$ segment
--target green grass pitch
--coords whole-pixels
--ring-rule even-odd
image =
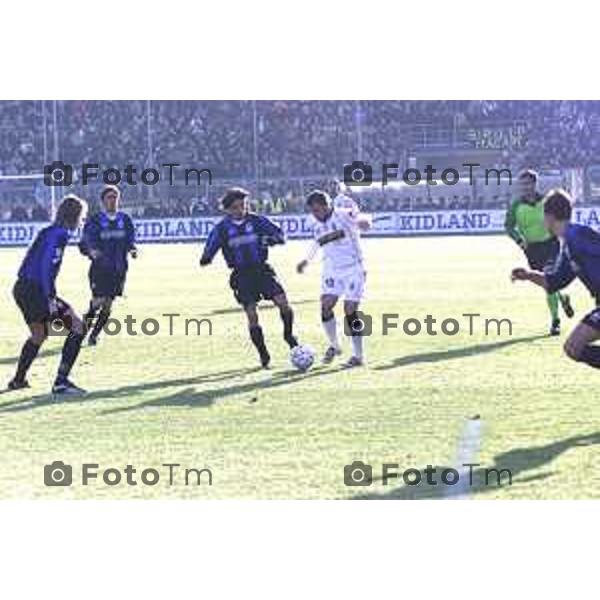
[[[504,236],[364,240],[369,274],[364,310],[374,316],[374,333],[366,341],[368,367],[351,371],[317,365],[305,375],[291,371],[277,312],[264,303],[261,316],[273,358],[272,371],[257,370],[257,357],[247,338],[245,322],[230,293],[223,261],[200,271],[198,245],[143,245],[138,261],[132,263],[126,294],[116,305],[114,316],[142,319],[154,317],[162,324],[158,336],[104,336],[96,348],[84,347],[72,378],[91,392],[85,397],[55,403],[48,392],[59,358],[61,340],[50,338],[30,374],[31,390],[0,395],[0,498],[272,498],[277,499],[446,498],[442,486],[408,486],[393,480],[386,486],[378,478],[382,463],[398,463],[401,469],[454,466],[466,417],[481,414],[482,434],[478,458],[481,468],[506,468],[512,471],[512,485],[484,485],[480,470],[469,497],[487,499],[564,498],[600,498],[598,389],[600,374],[566,359],[562,353],[562,341],[575,322],[563,321],[563,338],[546,337],[549,320],[542,292],[530,285],[509,283],[510,268],[524,263],[519,251]],[[286,247],[273,249],[271,257],[295,308],[299,338],[321,353],[325,346],[321,331],[318,302],[320,265],[316,261],[302,277],[293,268],[305,251],[305,242],[290,242]],[[26,331],[11,296],[14,275],[25,249],[0,250],[0,383],[9,381]],[[400,330],[381,336],[381,312],[399,313],[402,318],[458,318],[463,326],[459,334],[409,337]],[[98,463],[100,471],[132,465],[138,470],[158,467],[163,477],[157,485],[106,485],[99,479],[81,486],[81,463]],[[57,288],[80,311],[88,304],[87,261],[74,249],[68,249]],[[43,465],[59,459],[74,466],[74,484],[69,487],[44,487]],[[370,487],[346,487],[342,468],[356,459],[373,465],[375,480]],[[485,334],[482,323],[470,336],[463,313],[480,313],[483,318],[510,318],[514,332]],[[211,318],[213,335],[184,335],[183,318]],[[213,475],[212,485],[184,485],[183,468],[209,468]],[[579,318],[592,307],[592,300],[578,283],[570,289]],[[163,463],[180,463],[173,486],[168,486]],[[180,313],[170,337],[165,313]]]

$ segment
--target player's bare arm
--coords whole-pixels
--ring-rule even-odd
[[[531,271],[524,268],[514,268],[511,274],[511,281],[529,281],[545,289],[546,287],[546,282],[544,274],[540,272],[535,271]]]

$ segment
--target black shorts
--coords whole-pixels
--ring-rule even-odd
[[[552,238],[543,242],[531,243],[526,247],[525,252],[530,268],[537,271],[543,271],[545,267],[552,264],[557,258],[560,251],[560,246],[559,242],[556,238]]]
[[[123,294],[126,278],[126,273],[120,273],[109,269],[101,268],[91,265],[89,272],[89,277],[90,285],[93,297],[98,298],[105,297],[113,299]]]
[[[591,327],[600,332],[600,307],[598,307],[589,312],[585,316],[582,320],[582,324],[583,323]]]
[[[278,279],[276,273],[270,265],[265,264],[254,267],[241,270],[235,270],[231,273],[230,280],[230,284],[237,302],[243,306],[258,303],[261,299],[272,300],[275,296],[286,293]]]
[[[24,318],[25,322],[29,325],[35,323],[47,323],[55,319],[62,319],[66,313],[72,312],[70,305],[59,297],[55,298],[57,306],[57,312],[50,315],[49,302],[39,285],[33,281],[22,279],[18,279],[13,289],[13,296]]]

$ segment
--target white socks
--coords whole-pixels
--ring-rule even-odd
[[[339,344],[337,336],[337,322],[335,317],[333,317],[328,320],[322,322],[323,327],[328,338],[331,346],[339,350]]]
[[[340,346],[337,335],[337,321],[335,317],[322,322],[323,327],[329,341],[331,347],[338,349],[340,349]],[[363,358],[363,336],[350,336],[352,347],[352,355],[362,360]]]
[[[351,336],[353,356],[361,360],[363,359],[363,336]]]

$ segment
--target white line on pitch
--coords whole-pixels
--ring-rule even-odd
[[[482,421],[478,414],[466,420],[458,444],[456,466],[460,478],[457,484],[446,488],[446,499],[468,499],[471,490],[470,479],[471,474],[469,467],[464,465],[472,464],[477,462],[477,458],[481,444],[482,430]]]

